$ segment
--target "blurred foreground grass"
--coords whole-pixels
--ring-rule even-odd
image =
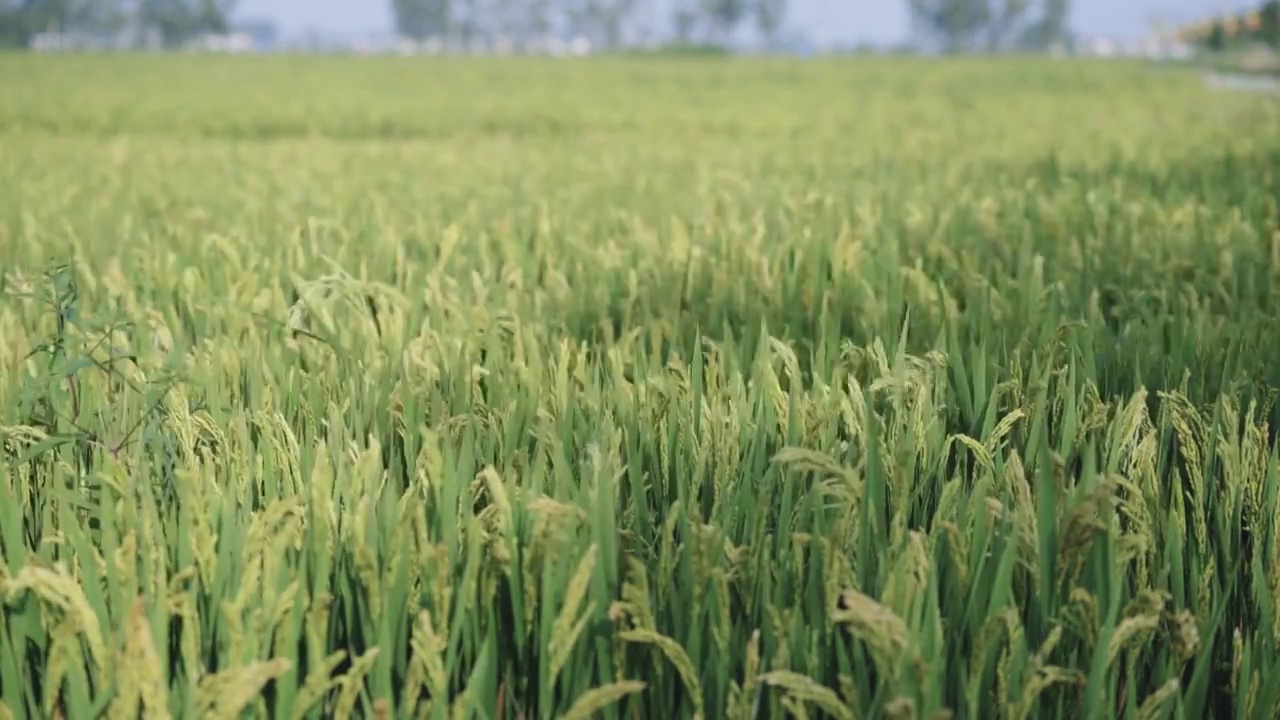
[[[6,57],[0,60],[0,290],[0,717],[146,717],[767,718],[1276,717],[1280,694],[1280,513],[1277,452],[1280,112],[1272,98],[1210,93],[1193,77],[1120,64],[1035,62],[421,61],[379,59]]]

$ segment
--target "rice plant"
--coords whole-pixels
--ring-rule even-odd
[[[1005,61],[541,61],[10,57],[1,59],[0,170],[0,717],[679,718],[1275,718],[1280,710],[1280,460],[1276,439],[1280,346],[1280,109],[1271,98],[1212,93],[1191,76],[1136,65]]]

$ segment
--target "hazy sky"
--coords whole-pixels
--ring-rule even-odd
[[[791,0],[792,23],[819,42],[871,41],[878,43],[890,43],[905,37],[907,25],[906,0]],[[324,32],[389,32],[392,26],[389,10],[390,0],[241,0],[238,11],[241,17],[267,17],[276,20],[284,33],[291,34],[311,28]],[[1257,0],[1074,0],[1073,28],[1081,33],[1114,36],[1140,35],[1148,28],[1151,19],[1162,16],[1172,21],[1188,20],[1223,10],[1257,6]]]

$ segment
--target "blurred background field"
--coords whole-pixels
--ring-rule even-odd
[[[0,128],[7,134],[42,133],[98,140],[118,135],[237,140],[303,139],[425,141],[460,136],[473,139],[558,136],[567,140],[608,136],[628,144],[659,134],[667,145],[690,134],[737,142],[753,132],[772,133],[769,149],[789,138],[823,156],[833,151],[913,157],[929,140],[976,142],[963,157],[1025,151],[1028,144],[1099,158],[1116,149],[1168,145],[1162,139],[1182,136],[1172,153],[1186,152],[1236,135],[1242,124],[1264,119],[1269,103],[1206,90],[1196,75],[1134,61],[1059,65],[1049,58],[972,58],[957,62],[926,58],[797,60],[765,57],[738,60],[602,57],[578,63],[546,58],[441,58],[433,60],[387,57],[147,55],[82,56],[13,55],[0,64],[0,77],[9,93]],[[845,138],[837,147],[813,141],[833,133]],[[893,140],[893,149],[866,144]],[[1184,116],[1197,132],[1176,123]]]
[[[1142,65],[1003,58],[842,60],[617,58],[554,59],[68,56],[0,58],[0,290],[0,716],[155,716],[583,718],[1273,717],[1280,701],[1280,505],[1275,438],[1280,272],[1280,106],[1269,96],[1213,92],[1194,74]]]

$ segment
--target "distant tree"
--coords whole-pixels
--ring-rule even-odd
[[[752,8],[756,26],[758,30],[768,45],[772,46],[777,44],[783,26],[786,20],[787,6],[787,0],[754,0]]]
[[[552,29],[555,4],[552,0],[526,0],[520,8],[522,19],[520,35],[525,38],[548,36]]]
[[[71,19],[72,26],[91,34],[106,37],[118,35],[128,26],[131,14],[131,8],[126,0],[79,0],[76,10]]]
[[[0,5],[0,41],[7,45],[17,47],[27,47],[33,37],[40,33],[52,31],[65,32],[69,30],[71,17],[75,10],[70,0],[3,0]]]
[[[1014,31],[1024,19],[1031,5],[1030,0],[1003,0],[998,7],[990,9],[990,18],[987,35],[988,48],[992,50],[998,50],[1006,47]]]
[[[127,19],[126,9],[122,0],[0,0],[0,46],[27,47],[35,36],[44,32],[78,32],[93,35],[104,35],[111,34],[123,27]]]
[[[1067,41],[1069,37],[1069,24],[1070,0],[1043,0],[1028,14],[1033,18],[1023,31],[1018,44],[1025,49],[1043,51],[1058,43]]]
[[[226,33],[230,26],[230,17],[237,0],[141,0],[138,9],[138,22],[142,27],[157,31],[165,45],[175,46],[202,34],[211,33]]]
[[[1,0],[0,5],[0,47],[24,47],[28,45],[33,32],[30,16],[24,3],[13,0]]]
[[[1206,42],[1207,46],[1211,51],[1218,52],[1224,51],[1227,46],[1227,33],[1224,25],[1220,20],[1214,22]]]
[[[605,17],[606,40],[609,47],[617,48],[624,41],[624,31],[628,23],[632,21],[639,6],[638,0],[609,0],[604,3],[606,8]]]
[[[9,47],[24,47],[28,45],[32,36],[35,32],[28,3],[17,0],[0,0],[0,46]]]
[[[201,0],[197,3],[199,8],[199,33],[228,33],[231,26],[231,16],[236,4],[237,0]]]
[[[692,43],[699,19],[699,13],[697,8],[691,0],[676,0],[672,13],[672,18],[677,44],[684,46]]]
[[[919,38],[948,52],[966,52],[980,49],[999,50],[1015,46],[1043,51],[1057,41],[1066,40],[1070,0],[909,0],[911,16]]]
[[[705,0],[703,11],[709,28],[713,30],[717,41],[724,44],[728,44],[733,34],[745,19],[748,9],[747,0]]]
[[[626,24],[637,8],[637,0],[573,0],[564,8],[567,26],[571,33],[585,37],[601,47],[616,48],[621,45]]]
[[[449,23],[449,29],[451,36],[455,30],[465,44],[484,32],[484,27],[479,0],[458,0],[457,5],[450,4]]]
[[[564,26],[569,34],[576,35],[589,36],[592,32],[594,10],[592,6],[592,0],[558,0],[558,10],[562,17]]]
[[[1262,5],[1261,12],[1259,34],[1262,40],[1268,43],[1274,48],[1280,49],[1280,0],[1272,0]]]
[[[434,36],[445,36],[449,31],[451,5],[449,0],[392,0],[392,9],[396,30],[400,35],[419,40]]]
[[[909,8],[918,33],[931,43],[950,53],[972,51],[978,47],[980,38],[989,33],[994,19],[993,7],[988,0],[909,0]]]
[[[525,0],[488,0],[484,9],[488,20],[488,32],[502,34],[508,41],[520,34],[523,25],[522,6]]]

